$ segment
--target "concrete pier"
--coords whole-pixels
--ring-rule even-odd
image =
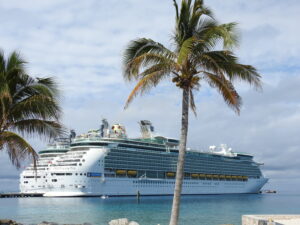
[[[242,225],[299,225],[300,223],[300,215],[243,215],[242,218]]]
[[[43,197],[43,194],[31,193],[0,193],[0,198],[14,198],[29,197]]]

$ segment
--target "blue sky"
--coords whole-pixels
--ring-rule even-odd
[[[8,1],[0,0],[0,48],[7,54],[14,50],[19,51],[28,62],[28,72],[34,76],[55,76],[62,90],[63,123],[69,128],[75,129],[80,133],[99,126],[101,118],[107,118],[111,123],[118,122],[125,124],[130,137],[139,135],[137,120],[146,119],[152,120],[158,133],[166,136],[179,137],[180,117],[180,91],[165,81],[143,98],[137,97],[127,111],[123,110],[124,103],[133,85],[124,82],[121,70],[122,52],[130,40],[140,37],[148,37],[160,42],[168,47],[172,47],[170,40],[174,25],[174,10],[171,0],[112,0],[108,1],[96,0],[77,1],[65,0],[44,0]],[[221,22],[238,22],[241,36],[240,47],[235,50],[242,63],[251,64],[258,68],[263,78],[263,92],[257,92],[244,84],[236,84],[243,99],[243,106],[240,117],[227,107],[216,91],[208,89],[205,84],[196,96],[198,111],[198,118],[191,115],[189,139],[189,146],[200,149],[207,149],[211,145],[227,144],[235,150],[254,154],[256,160],[265,163],[263,170],[266,176],[271,178],[269,187],[281,190],[290,190],[300,186],[300,149],[299,145],[300,119],[299,85],[300,81],[300,49],[298,23],[300,19],[300,3],[295,0],[270,0],[254,1],[232,0],[211,0],[205,2],[215,13],[215,17]],[[13,168],[4,153],[0,153],[0,190],[16,190],[19,171]],[[31,142],[37,149],[43,148],[46,143],[34,138]]]

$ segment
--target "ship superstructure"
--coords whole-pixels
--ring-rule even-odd
[[[155,135],[151,122],[146,120],[140,121],[141,138],[128,138],[124,125],[116,124],[110,127],[107,121],[103,119],[103,123],[99,130],[91,130],[86,134],[80,135],[73,139],[68,151],[54,158],[47,167],[47,172],[36,180],[42,179],[43,185],[42,191],[45,196],[122,196],[139,194],[144,195],[172,195],[174,190],[179,140]],[[207,152],[188,150],[186,154],[185,170],[182,194],[211,194],[258,193],[268,179],[263,176],[260,169],[260,164],[256,163],[251,155],[242,153],[235,153],[224,144],[219,149],[212,145]]]
[[[47,184],[47,180],[46,177],[50,166],[53,160],[57,157],[64,154],[69,150],[70,144],[70,138],[56,138],[54,142],[48,145],[46,149],[39,152],[39,157],[36,163],[36,167],[32,164],[25,169],[20,175],[20,185],[19,185],[21,193],[45,193],[46,188]]]

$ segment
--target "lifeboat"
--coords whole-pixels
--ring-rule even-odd
[[[167,177],[174,177],[175,175],[175,173],[173,172],[168,172],[166,173]]]
[[[125,175],[126,174],[126,170],[116,170],[116,174],[119,175]]]
[[[136,176],[137,175],[137,171],[133,170],[128,170],[127,173],[129,176]]]
[[[199,177],[199,174],[192,174],[191,177],[195,179]]]

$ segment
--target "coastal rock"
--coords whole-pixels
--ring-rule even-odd
[[[127,225],[139,225],[137,222],[133,221],[132,221]]]
[[[33,225],[92,225],[91,223],[75,224],[62,224],[54,222],[50,222],[44,221],[43,222],[36,224],[30,224]],[[12,220],[6,219],[0,219],[0,225],[24,225],[22,224]],[[133,224],[131,225],[135,225],[137,224]],[[121,224],[123,225],[122,222]]]
[[[109,223],[109,225],[139,225],[138,223],[134,221],[133,221],[128,222],[130,221],[126,218],[120,218],[122,219],[111,220]]]
[[[40,223],[37,225],[60,225],[58,223],[52,222],[51,222],[44,221]]]
[[[0,219],[0,225],[21,225],[15,221],[7,219]]]
[[[61,224],[53,222],[50,222],[44,221],[36,225],[92,225],[90,223],[78,224]]]
[[[109,223],[109,225],[128,225],[129,222],[127,218],[120,218],[122,219],[111,220]]]

